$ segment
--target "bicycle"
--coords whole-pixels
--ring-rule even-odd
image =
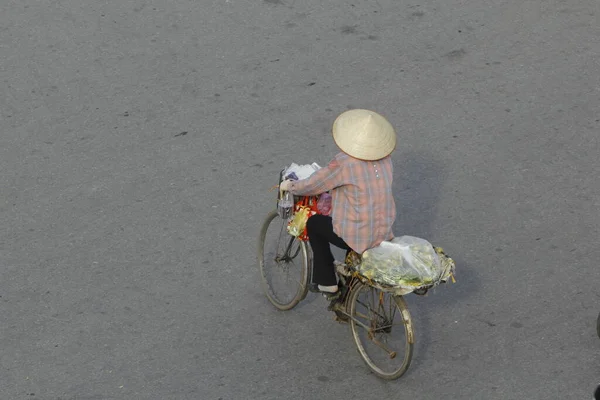
[[[328,308],[335,313],[337,321],[349,323],[354,341],[360,355],[371,371],[381,378],[389,380],[397,379],[407,371],[412,359],[414,340],[414,332],[411,316],[403,296],[394,295],[375,286],[370,281],[352,269],[360,262],[360,255],[351,252],[346,255],[345,263],[335,265],[342,292],[340,298],[332,301]],[[290,310],[306,297],[312,270],[312,252],[306,242],[288,234],[287,230],[288,218],[284,218],[275,210],[267,215],[260,232],[258,244],[258,261],[265,293],[269,301],[280,310]],[[426,294],[426,287],[416,294]]]

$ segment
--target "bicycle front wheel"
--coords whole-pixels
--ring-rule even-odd
[[[258,246],[258,261],[262,279],[263,288],[268,299],[274,306],[281,310],[289,310],[298,304],[307,295],[309,276],[309,262],[308,251],[306,243],[292,236],[287,233],[287,220],[281,218],[276,210],[268,215],[261,229]]]
[[[412,358],[414,335],[411,317],[404,299],[400,296],[395,296],[391,294],[361,283],[353,287],[350,299],[350,324],[354,340],[361,356],[367,365],[375,374],[381,378],[389,380],[397,379],[407,371]]]

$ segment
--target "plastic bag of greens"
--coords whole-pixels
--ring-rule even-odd
[[[421,288],[434,286],[445,281],[454,274],[454,262],[444,254],[442,249],[433,247],[427,240],[410,236],[402,236],[389,241],[384,241],[377,247],[368,250],[363,253],[361,263],[355,268],[359,274],[379,285],[383,288],[390,288],[397,294],[405,294]]]

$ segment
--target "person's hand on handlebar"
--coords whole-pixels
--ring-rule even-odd
[[[290,180],[285,180],[280,183],[279,187],[281,191],[288,191],[291,189],[291,185],[292,181]]]

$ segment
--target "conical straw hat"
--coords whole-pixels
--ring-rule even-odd
[[[353,109],[340,114],[334,122],[332,131],[334,140],[337,145],[343,152],[355,158],[368,161],[372,161],[382,159],[392,153],[396,145],[396,135],[393,127],[384,117],[377,113],[369,110],[359,109]]]

